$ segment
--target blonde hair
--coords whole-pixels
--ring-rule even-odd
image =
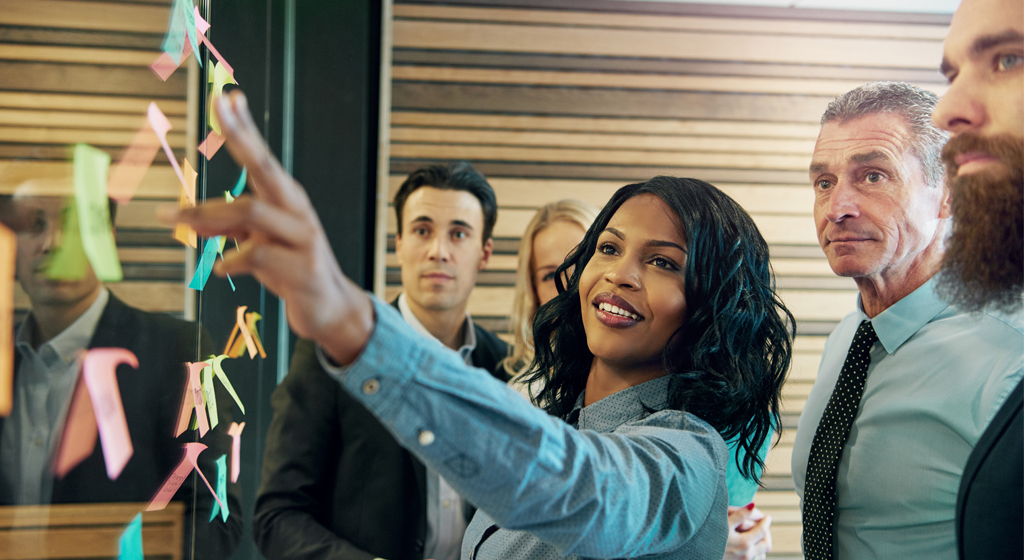
[[[584,231],[588,230],[600,210],[582,201],[571,199],[564,199],[546,205],[540,208],[531,220],[522,236],[519,249],[514,302],[510,322],[510,330],[513,337],[512,354],[503,360],[502,365],[507,372],[514,377],[526,372],[533,360],[534,354],[532,327],[534,316],[538,308],[538,303],[531,266],[533,258],[533,240],[537,234],[552,224],[558,222],[567,222],[579,225]]]

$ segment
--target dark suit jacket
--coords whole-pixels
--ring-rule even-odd
[[[1024,415],[1024,381],[1013,391],[980,438],[966,464],[959,489],[956,510],[956,533],[959,557],[964,560],[1008,560],[1024,558]]]
[[[161,314],[150,313],[128,306],[111,294],[88,348],[119,347],[132,351],[139,360],[138,370],[124,364],[117,368],[117,378],[134,452],[117,480],[109,480],[101,446],[98,439],[93,453],[62,479],[54,481],[52,503],[148,502],[183,457],[183,444],[198,436],[198,432],[187,432],[177,439],[173,437],[186,379],[184,361],[195,361],[196,325]],[[242,532],[242,514],[237,485],[229,484],[229,517],[226,525],[219,519],[208,522],[213,501],[209,491],[198,477],[190,475],[173,499],[184,502],[186,514],[184,547],[188,552],[192,529],[192,493],[196,479],[199,485],[196,527],[196,558],[227,558],[236,547]],[[212,486],[216,484],[216,459],[231,449],[231,438],[226,433],[233,402],[228,398],[218,398],[220,424],[201,441],[210,447],[200,455],[200,466]],[[12,504],[12,489],[0,487],[0,505]],[[209,355],[210,341],[204,337],[203,356]],[[20,360],[16,353],[14,372],[18,370]],[[5,419],[0,418],[0,434]]]
[[[288,375],[272,396],[274,416],[269,428],[260,489],[255,508],[253,534],[259,549],[269,559],[323,559],[370,560],[376,557],[392,560],[422,560],[426,533],[426,498],[425,467],[395,441],[383,425],[320,367],[311,341],[299,340]],[[507,355],[507,345],[493,334],[476,326],[477,345],[472,362],[501,380],[508,380],[497,364]]]

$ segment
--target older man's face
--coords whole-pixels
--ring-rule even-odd
[[[987,307],[1010,309],[1019,308],[1024,287],[1024,4],[1019,0],[964,0],[954,17],[944,47],[942,69],[951,86],[933,113],[934,124],[952,133],[943,155],[949,174],[952,196],[953,233],[950,239],[939,289],[949,299],[965,308],[975,310]]]

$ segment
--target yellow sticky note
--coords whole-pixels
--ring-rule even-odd
[[[107,195],[107,174],[111,158],[104,152],[86,144],[76,144],[74,151],[74,179],[76,203],[82,244],[96,275],[100,280],[117,282],[122,280],[122,272],[113,235],[109,212],[109,203]]]
[[[227,84],[235,84],[235,81],[224,64],[218,62],[213,65],[208,67],[208,82],[213,84],[208,97],[208,121],[211,128],[219,135],[221,132],[217,118],[214,109],[215,101],[222,93],[223,87]]]
[[[14,300],[14,275],[16,255],[16,240],[14,232],[0,223],[0,417],[7,417],[11,412],[13,400],[13,337],[14,327],[13,322]]]

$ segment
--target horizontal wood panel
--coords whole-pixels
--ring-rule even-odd
[[[393,43],[396,47],[482,51],[533,52],[619,57],[655,57],[702,60],[772,62],[878,67],[881,60],[889,67],[932,68],[941,59],[942,39],[896,39],[878,38],[869,42],[859,38],[824,36],[793,36],[751,33],[740,34],[690,31],[632,30],[604,28],[598,33],[583,26],[541,25],[522,25],[482,22],[415,21],[396,19],[393,26]],[[892,57],[892,52],[899,52],[902,56]]]
[[[465,159],[471,160],[551,162],[662,166],[679,166],[790,170],[801,170],[806,168],[810,159],[806,156],[726,153],[660,152],[625,150],[554,148],[539,148],[512,146],[484,146],[468,144],[416,144],[394,143],[390,146],[392,157],[442,160]]]
[[[133,200],[129,203],[118,207],[116,218],[117,227],[124,228],[151,229],[165,229],[170,230],[171,226],[161,223],[157,218],[157,209],[161,206],[168,204],[168,201],[139,200]]]
[[[33,181],[47,194],[64,194],[72,192],[72,163],[65,161],[0,161],[0,194],[11,194],[26,182]],[[167,161],[165,156],[161,150],[157,155],[154,165],[149,167],[134,197],[140,199],[177,199],[182,189],[179,179]]]
[[[819,36],[823,34],[859,38],[911,38],[943,41],[948,29],[947,25],[921,25],[833,22],[812,22],[777,20],[768,25],[761,19],[657,15],[644,15],[620,13],[608,14],[581,11],[569,12],[558,10],[530,10],[476,7],[436,6],[396,3],[392,11],[396,19],[441,19],[480,22],[494,22],[588,26],[607,28],[625,28],[723,31],[728,33],[747,32],[762,34],[797,35]]]
[[[401,110],[428,110],[470,112],[516,113],[567,116],[612,116],[649,118],[756,121],[798,123],[817,123],[832,97],[826,96],[735,93],[727,96],[711,93],[581,88],[430,83],[397,81],[392,83],[392,107]]]
[[[52,128],[13,126],[5,126],[0,119],[0,142],[35,144],[67,144],[85,143],[100,146],[116,146],[123,147],[129,145],[135,136],[137,130],[103,130],[88,128],[71,129],[67,128]],[[184,149],[186,140],[185,132],[171,132],[167,134],[168,144],[173,148]]]
[[[578,117],[468,113],[401,111],[396,110],[391,113],[392,126],[400,125],[434,127],[507,129],[514,130],[539,130],[584,132],[655,134],[691,136],[711,136],[794,139],[815,141],[820,128],[819,123],[775,123],[752,121],[742,122],[704,119],[682,120],[667,118],[622,118]],[[4,99],[0,96],[0,105]]]
[[[25,92],[40,92],[143,96],[149,98],[183,98],[187,83],[187,72],[177,71],[163,83],[149,67],[119,66],[105,66],[98,62],[91,64],[64,64],[30,61],[0,59],[0,73],[9,87]]]
[[[70,0],[32,0],[23,2],[19,1],[5,2],[0,14],[0,24],[7,25],[116,31],[129,30],[148,33],[161,34],[166,32],[170,11],[170,5],[136,5],[125,3],[86,2]]]
[[[137,118],[145,115],[149,104],[152,100],[113,95],[106,96],[65,94],[61,93],[31,93],[12,91],[0,91],[0,107],[9,108],[83,112],[121,113],[133,115]],[[185,100],[169,99],[161,99],[157,103],[162,112],[170,118],[183,117],[187,112],[187,104]],[[181,120],[173,119],[172,124]]]
[[[83,112],[22,109],[6,109],[0,108],[0,123],[6,126],[12,126],[73,129],[85,128],[90,129],[127,130],[135,131],[146,125],[148,121],[144,115],[145,107],[138,114]],[[174,130],[184,131],[186,127],[186,122],[183,116],[167,116]],[[169,138],[176,133],[170,132]]]
[[[82,64],[98,64],[118,66],[133,66],[148,67],[156,60],[160,53],[155,51],[145,51],[110,48],[52,46],[46,45],[4,44],[0,43],[0,59],[11,60]]]
[[[177,264],[184,263],[186,258],[186,251],[184,247],[176,248],[148,248],[118,247],[118,257],[123,262],[150,263],[172,263]]]
[[[838,96],[863,84],[864,80],[824,80],[788,78],[710,76],[683,76],[627,73],[571,72],[502,69],[498,70],[474,68],[454,68],[439,66],[417,66],[397,65],[391,69],[394,80],[494,84],[541,85],[634,89],[675,90],[679,91],[764,93]],[[916,84],[939,95],[944,94],[948,87],[940,84]]]
[[[184,282],[135,282],[108,283],[106,285],[116,296],[130,305],[147,311],[171,313],[181,313],[184,306]],[[16,283],[15,290],[15,308],[21,310],[30,308],[30,302],[20,285]]]
[[[691,136],[593,133],[547,132],[445,128],[391,127],[392,142],[534,147],[612,149],[620,151],[711,152],[776,154],[797,155],[810,160],[814,147],[814,140],[802,140]]]

